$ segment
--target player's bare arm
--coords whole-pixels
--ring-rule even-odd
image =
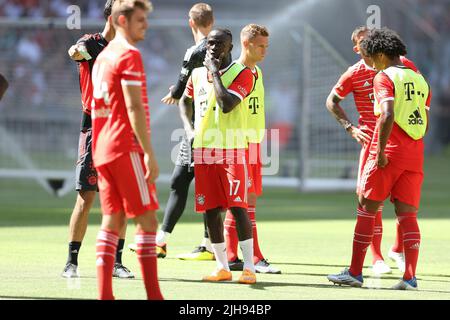
[[[388,164],[388,160],[385,154],[385,148],[392,130],[394,122],[394,101],[392,100],[382,102],[381,107],[381,114],[377,124],[379,128],[379,132],[377,150],[377,165],[382,168]]]
[[[175,98],[172,97],[172,91],[174,87],[173,84],[169,89],[169,93],[164,97],[160,101],[168,105],[177,105],[179,102],[179,100]]]
[[[1,100],[4,94],[8,88],[9,87],[9,83],[8,82],[4,76],[0,74],[0,100]]]
[[[146,168],[146,173],[145,177],[149,183],[154,183],[159,175],[159,168],[152,147],[150,137],[147,131],[146,115],[141,96],[141,86],[122,85],[122,88],[127,110],[128,117],[134,133],[144,152],[144,160]]]
[[[343,128],[359,143],[363,145],[369,143],[371,139],[369,135],[353,125],[347,116],[345,112],[339,103],[342,101],[334,92],[331,92],[328,97],[326,102],[326,106],[328,110],[334,117]]]
[[[213,85],[217,103],[224,113],[228,113],[232,111],[241,101],[239,98],[229,92],[223,85],[220,74],[219,70],[224,54],[223,52],[219,58],[214,58],[208,50],[205,59],[204,64],[209,71],[212,75],[213,79]]]
[[[191,120],[194,112],[193,107],[193,99],[185,95],[187,94],[183,94],[182,98],[180,100],[179,107],[180,115],[183,125],[185,131],[188,139],[189,139],[189,141],[193,140],[195,134],[193,126]]]

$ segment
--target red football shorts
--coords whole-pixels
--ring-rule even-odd
[[[249,186],[248,193],[256,193],[259,197],[262,193],[262,164],[261,159],[260,144],[254,143],[249,143],[249,147],[246,151],[246,158],[248,162],[248,180]]]
[[[369,156],[370,152],[370,143],[366,143],[362,148],[360,154],[359,164],[358,171],[357,184],[356,188],[356,192],[358,195],[362,192],[360,184],[361,184],[361,179],[363,172],[365,164]]]
[[[194,149],[195,175],[195,208],[196,212],[203,213],[208,210],[219,208],[226,209],[232,207],[238,207],[247,208],[248,178],[247,164],[244,150],[234,150],[234,156],[218,156],[212,151],[206,161],[199,160],[199,154],[206,149]]]
[[[145,179],[145,168],[143,159],[143,155],[136,152],[131,152],[123,155],[110,163],[97,167],[99,177],[98,181],[102,211],[106,215],[112,215],[123,211],[129,219],[143,214],[147,211],[153,211],[159,209],[158,199],[156,193],[156,188],[154,184],[148,184]]]
[[[406,204],[419,208],[420,202],[421,188],[423,180],[423,172],[416,172],[402,169],[389,162],[385,168],[379,168],[376,164],[375,157],[371,154],[366,162],[361,178],[361,187],[362,195],[367,199],[377,201],[383,201],[390,195],[391,202],[397,200]]]

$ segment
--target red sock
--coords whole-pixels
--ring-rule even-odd
[[[114,297],[112,287],[112,276],[118,242],[119,238],[117,233],[107,230],[100,230],[97,237],[96,248],[96,262],[97,268],[98,290],[100,300],[114,300]]]
[[[363,265],[367,249],[372,241],[374,228],[375,218],[376,213],[367,212],[367,211],[360,207],[359,207],[357,211],[357,220],[354,233],[353,246],[352,258],[351,265],[349,271],[352,275],[357,276],[362,274]]]
[[[382,217],[382,208],[380,208],[375,217],[375,221],[373,238],[372,241],[371,246],[370,246],[373,258],[373,265],[376,261],[380,260],[384,260],[384,259],[381,252],[381,244],[383,232]]]
[[[155,239],[156,237],[156,233],[146,233],[142,233],[136,234],[135,238],[135,242],[137,246],[136,253],[139,261],[144,282],[146,290],[148,300],[164,300],[160,290],[157,271],[157,266],[156,243]]]
[[[404,280],[409,280],[415,276],[416,269],[418,258],[421,238],[420,231],[417,221],[417,213],[398,213],[397,215],[402,230],[403,236],[404,249],[405,257],[405,273],[403,277]]]
[[[260,249],[259,244],[257,232],[256,219],[255,220],[256,208],[253,206],[249,206],[248,209],[248,214],[252,224],[253,245],[254,249],[254,256],[253,260],[255,264],[261,260],[265,258],[264,257]]]
[[[236,227],[236,223],[233,215],[230,210],[227,210],[225,219],[224,223],[224,227],[227,253],[227,257],[228,261],[233,261],[237,259],[238,257],[238,241],[239,243],[238,236]]]
[[[397,219],[396,226],[396,235],[394,244],[391,250],[397,253],[403,253],[404,249],[403,240],[403,236],[400,224],[398,220]]]

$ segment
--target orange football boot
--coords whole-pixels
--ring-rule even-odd
[[[213,272],[211,275],[203,277],[203,279],[202,280],[206,282],[213,282],[228,281],[232,280],[232,274],[231,272],[224,269],[220,269]]]
[[[244,269],[242,274],[240,277],[238,282],[242,284],[255,284],[256,282],[256,277],[255,273],[254,273],[248,269]]]

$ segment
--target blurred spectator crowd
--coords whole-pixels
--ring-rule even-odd
[[[0,61],[1,71],[13,84],[1,108],[19,109],[18,106],[27,106],[27,113],[35,107],[42,108],[40,112],[54,113],[57,101],[59,111],[62,105],[73,109],[73,101],[79,102],[79,92],[73,89],[73,85],[78,83],[76,67],[67,57],[66,48],[85,33],[97,32],[101,30],[83,30],[77,33],[63,28],[4,27],[0,29]],[[410,54],[425,76],[429,79],[433,92],[432,110],[437,123],[438,137],[444,145],[450,143],[450,102],[450,0],[403,0],[409,11],[409,23],[405,25],[396,24],[392,21],[408,45]],[[181,61],[182,54],[190,40],[189,34],[185,33],[174,41],[174,37],[170,30],[151,30],[151,41],[145,41],[141,48],[145,57],[146,69],[150,75],[149,80],[150,92],[161,85],[160,92],[166,91],[168,86],[176,80]],[[103,9],[104,1],[82,0],[0,0],[0,17],[37,19],[42,18],[68,18],[67,8],[74,3],[81,8],[82,17],[103,20]],[[435,36],[435,41],[429,36],[430,32]],[[14,113],[20,110],[9,110]],[[410,22],[418,17],[418,21]]]
[[[102,9],[104,4],[102,1],[82,0],[71,1],[63,0],[0,0],[0,16],[15,18],[25,17],[30,18],[41,18],[67,17],[67,8],[71,5],[78,5],[86,18],[103,18],[103,11]]]

